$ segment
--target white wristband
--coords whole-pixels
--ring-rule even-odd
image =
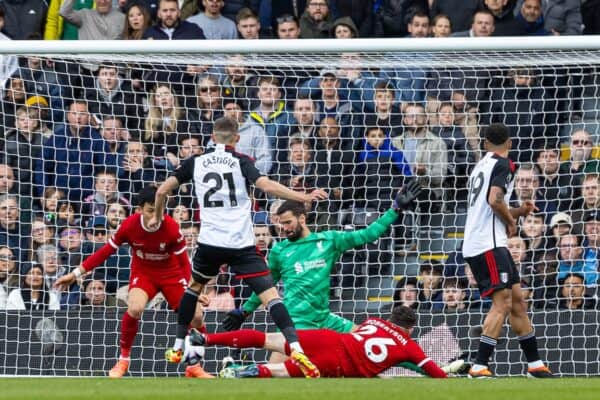
[[[82,273],[79,267],[78,267],[74,269],[72,273],[74,274],[75,278],[80,278],[82,274]]]

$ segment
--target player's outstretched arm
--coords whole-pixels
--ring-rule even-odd
[[[306,194],[301,192],[292,190],[277,182],[272,180],[265,176],[261,176],[255,183],[255,186],[264,192],[283,199],[304,202],[309,202],[327,199],[328,195],[325,191],[318,189],[314,190],[310,193]]]
[[[173,191],[179,187],[179,182],[177,178],[172,176],[165,180],[158,188],[156,192],[155,203],[155,211],[154,216],[148,223],[148,227],[151,229],[156,229],[162,221],[164,217],[165,207],[168,195],[170,195]]]
[[[109,242],[85,259],[80,266],[76,267],[73,271],[57,279],[54,285],[55,288],[59,290],[64,290],[81,277],[87,274],[96,267],[102,264],[118,249]]]

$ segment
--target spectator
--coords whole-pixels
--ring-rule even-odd
[[[375,33],[377,37],[403,37],[408,35],[407,27],[412,16],[418,12],[427,13],[429,9],[428,0],[382,0],[375,16]]]
[[[29,196],[33,193],[31,185],[33,180],[32,176],[33,168],[37,159],[39,159],[42,153],[42,139],[37,110],[21,107],[16,112],[16,128],[6,133],[4,139],[0,144],[0,161],[8,165],[18,172],[17,181],[19,185],[18,193],[24,196]]]
[[[208,281],[204,290],[205,295],[209,297],[209,304],[204,308],[207,310],[221,311],[225,312],[233,310],[236,307],[234,298],[231,293],[231,289],[226,281],[227,276],[222,273]]]
[[[185,222],[190,222],[192,219],[192,215],[191,210],[184,205],[180,204],[179,204],[172,208],[170,212],[170,216],[179,224],[181,224]]]
[[[80,221],[79,216],[79,208],[75,205],[80,203],[70,202],[65,199],[58,202],[57,222],[56,223],[59,228],[62,228],[68,226],[73,226],[77,225]]]
[[[134,93],[130,83],[119,76],[119,72],[117,66],[111,63],[103,63],[98,68],[94,88],[86,88],[86,98],[88,102],[90,112],[97,121],[101,121],[103,115],[118,116],[125,119],[125,125],[130,129],[139,129],[139,117],[141,113],[138,106],[141,102]]]
[[[542,257],[547,249],[546,227],[545,222],[545,218],[543,214],[533,213],[525,217],[522,223],[521,230],[522,235],[526,242],[527,252],[524,261],[530,262],[535,265]]]
[[[418,311],[426,311],[431,310],[434,305],[438,306],[442,301],[442,292],[441,287],[443,272],[443,265],[438,263],[423,263],[420,267],[418,280],[419,302]]]
[[[220,81],[224,98],[229,98],[239,102],[244,112],[256,105],[257,82],[258,78],[255,72],[249,69],[245,64],[245,59],[239,55],[234,55],[228,58],[230,62],[224,69],[224,73],[221,78]]]
[[[259,13],[261,0],[224,0],[225,4],[221,11],[222,15],[230,20],[235,21],[237,15],[242,9],[246,8],[253,12],[256,16]]]
[[[560,309],[572,310],[594,308],[595,308],[594,299],[586,298],[585,294],[586,288],[584,282],[584,275],[573,273],[567,275],[565,278],[559,281],[561,298],[559,305]]]
[[[328,3],[329,0],[307,0],[306,9],[300,18],[300,36],[305,39],[316,39],[329,37],[329,33],[332,26],[333,20]]]
[[[591,157],[593,145],[591,134],[583,129],[577,129],[572,132],[570,140],[570,155],[568,160],[562,162],[559,169],[559,175],[561,178],[560,186],[564,188],[565,193],[563,198],[570,199],[572,201],[581,197],[581,186],[585,174],[592,173],[596,174],[600,173],[600,161]],[[574,204],[569,204],[565,209],[572,209]]]
[[[279,39],[296,39],[300,38],[301,34],[300,24],[298,20],[295,16],[288,14],[284,14],[276,18],[277,24],[276,32]]]
[[[10,55],[0,55],[0,96],[4,98],[4,89],[8,80],[14,73],[18,68],[19,65],[17,57]],[[0,30],[0,40],[12,40],[7,36]],[[2,8],[0,8],[0,20],[4,22],[4,12]]]
[[[350,186],[355,190],[354,197],[362,207],[378,210],[386,210],[391,206],[392,196],[403,184],[405,176],[412,176],[410,168],[402,152],[393,146],[391,141],[386,135],[384,130],[378,127],[367,127],[364,142],[364,149],[358,154],[354,185]]]
[[[100,274],[94,274],[93,278],[84,281],[82,287],[82,293],[81,304],[82,308],[88,307],[92,309],[99,307],[127,307],[126,303],[118,301],[115,296],[109,295],[106,290],[106,283]]]
[[[43,59],[39,57],[27,57],[25,66],[21,68],[18,73],[25,83],[25,92],[32,95],[25,100],[25,105],[30,107],[35,105],[44,106],[40,109],[49,109],[48,117],[50,117],[52,123],[57,122],[62,122],[63,119],[64,99],[72,97],[72,88],[66,86],[54,71],[56,68],[51,61]]]
[[[409,277],[402,277],[396,285],[393,298],[394,302],[394,307],[400,306],[404,306],[408,307],[412,309],[417,309],[419,305],[418,301],[419,291],[418,293],[417,281],[415,278]]]
[[[179,137],[178,144],[179,148],[178,159],[178,165],[186,159],[193,156],[203,154],[203,149],[199,139],[197,136],[187,136],[183,135]]]
[[[15,254],[20,261],[25,261],[27,257],[27,251],[30,245],[30,224],[26,221],[21,219],[21,212],[19,199],[18,195],[4,194],[0,196],[0,245],[8,246]]]
[[[53,286],[57,279],[64,275],[67,272],[65,267],[59,264],[58,248],[54,245],[47,244],[42,246],[37,249],[35,258],[43,270],[43,276],[45,287],[52,293],[56,295],[62,308],[66,308],[79,302],[78,286],[74,284],[66,291],[60,292],[53,289]]]
[[[3,136],[8,129],[15,127],[15,117],[17,109],[25,105],[26,98],[25,83],[21,78],[14,76],[6,80],[6,90],[3,91],[4,95],[1,106],[2,114],[1,118],[2,122],[0,125],[0,132]]]
[[[449,37],[452,33],[452,27],[453,29],[452,23],[450,19],[447,15],[443,14],[437,14],[433,19],[431,26],[431,30],[432,36],[437,38],[444,37]]]
[[[128,215],[127,209],[119,202],[112,202],[107,204],[106,212],[108,235],[111,236],[116,230],[121,223]]]
[[[546,90],[540,86],[540,78],[538,73],[530,69],[514,69],[509,72],[507,87],[502,87],[492,91],[492,122],[498,122],[506,125],[511,129],[512,147],[510,158],[520,163],[532,162],[534,158],[534,151],[550,145],[555,145],[557,141],[557,115],[554,111],[556,106],[555,102],[547,98]]]
[[[395,137],[402,134],[402,119],[400,110],[398,106],[395,102],[395,96],[394,98],[395,89],[391,81],[381,80],[376,83],[374,87],[374,93],[373,97],[374,109],[374,114],[367,114],[364,123],[365,126],[376,126],[385,130],[386,137]],[[356,147],[357,143],[353,143],[353,147]],[[355,129],[355,133],[361,130]]]
[[[464,268],[465,277],[467,282],[467,296],[466,296],[470,311],[471,310],[478,310],[483,311],[489,309],[491,305],[491,299],[488,297],[482,298],[478,287],[477,282],[474,277],[473,273],[469,265],[465,263]]]
[[[142,136],[142,141],[151,148],[150,154],[154,157],[154,163],[169,170],[173,170],[178,163],[177,155],[178,153],[177,143],[179,135],[192,133],[199,134],[197,126],[190,122],[190,116],[186,114],[186,108],[180,106],[179,101],[170,85],[166,84],[158,84],[149,96],[149,108],[148,115],[144,124],[144,132]]]
[[[430,22],[428,14],[424,12],[419,11],[414,13],[410,18],[407,26],[407,30],[410,38],[424,38],[430,36]]]
[[[454,278],[445,278],[442,287],[442,310],[445,312],[458,312],[467,310],[466,297],[466,293],[464,283],[460,279]]]
[[[426,125],[425,109],[421,104],[410,103],[405,107],[403,118],[404,134],[392,139],[392,144],[398,149],[402,150],[407,163],[411,166],[411,170],[425,190],[422,199],[429,202],[431,212],[440,211],[443,192],[442,185],[448,171],[448,155],[446,145],[444,141],[429,131]],[[427,212],[423,208],[421,212]]]
[[[526,261],[527,253],[527,245],[524,239],[518,236],[514,236],[509,238],[507,243],[507,247],[509,251],[513,262],[521,278],[521,282],[531,285],[534,274],[533,264]]]
[[[60,14],[60,9],[65,0],[50,0],[46,22],[43,36],[45,40],[78,40],[78,27],[75,25],[65,20]],[[81,0],[73,3],[73,10],[90,9],[94,7],[94,0]]]
[[[544,17],[542,11],[542,0],[524,0],[515,19],[518,25],[518,29],[522,35],[533,36],[540,36],[551,35],[550,31],[546,30]]]
[[[539,173],[536,167],[532,164],[524,164],[520,166],[515,175],[514,182],[514,189],[512,198],[510,201],[510,207],[518,207],[526,201],[529,200],[533,201],[538,211],[542,213],[548,218],[557,211],[557,204],[553,201],[547,201],[541,198],[538,191],[539,187]]]
[[[241,8],[238,12],[235,18],[236,25],[239,35],[243,39],[260,39],[259,33],[261,29],[261,26],[258,18],[252,10],[248,8]]]
[[[38,192],[40,196],[44,187],[55,186],[67,192],[69,199],[79,201],[91,193],[93,185],[93,175],[95,167],[101,165],[101,158],[104,147],[104,142],[98,131],[90,126],[90,117],[87,102],[80,100],[75,100],[71,104],[67,113],[67,124],[59,127],[52,136],[44,141],[43,155],[35,169],[37,175],[35,181]]]
[[[452,34],[453,37],[489,37],[494,33],[495,29],[495,17],[490,11],[486,10],[477,10],[473,15],[472,22],[470,30],[461,31],[455,30],[455,33]]]
[[[312,99],[301,97],[296,99],[291,114],[289,111],[286,115],[286,130],[280,130],[276,139],[276,147],[274,151],[275,156],[273,160],[279,163],[286,162],[288,154],[288,141],[291,136],[299,136],[310,141],[314,141],[317,135],[317,111],[315,103]]]
[[[268,256],[269,251],[274,243],[274,240],[272,236],[268,226],[264,224],[254,224],[254,232],[256,244],[257,248],[264,257]]]
[[[107,204],[111,202],[118,202],[124,206],[129,208],[130,204],[126,197],[118,191],[118,187],[116,173],[114,170],[106,169],[104,170],[100,170],[95,176],[94,193],[85,198],[82,207],[81,214],[84,219],[90,218],[93,216],[104,216],[106,213]]]
[[[296,18],[296,20],[303,14],[307,7],[308,0],[282,0],[272,1],[273,0],[266,2],[270,5],[271,9],[272,25],[276,32],[276,24],[280,23],[276,20],[284,16],[291,16]]]
[[[368,38],[373,36],[374,32],[374,4],[373,0],[330,0],[330,3],[333,9],[337,10],[337,17],[349,17],[353,20],[353,25],[358,28],[356,37]]]
[[[178,0],[159,0],[159,7],[157,15],[158,19],[157,24],[149,27],[143,34],[142,39],[171,40],[182,40],[205,39],[204,33],[200,27],[193,23],[182,20],[182,12],[180,8]]]
[[[104,141],[104,151],[101,156],[103,160],[100,165],[110,169],[114,169],[118,168],[118,162],[120,157],[125,153],[126,143],[130,138],[130,134],[128,130],[124,128],[122,120],[118,117],[114,116],[105,116],[102,120],[100,134]]]
[[[539,151],[536,161],[536,165],[540,174],[540,186],[537,192],[539,198],[545,201],[554,201],[557,205],[557,209],[562,211],[568,209],[571,203],[570,192],[568,187],[569,176],[559,175],[560,159],[559,161],[560,153],[553,145]]]
[[[494,16],[495,24],[494,36],[511,36],[520,35],[519,26],[515,20],[515,16],[513,10],[515,6],[513,1],[509,2],[509,0],[483,0],[484,6],[483,8],[489,10]]]
[[[293,189],[298,191],[307,192],[316,187],[316,166],[314,162],[314,158],[311,143],[307,140],[300,137],[291,137],[289,141],[289,148],[288,161],[284,163],[278,168],[277,175],[280,183]]]
[[[236,151],[251,156],[255,161],[256,168],[263,174],[268,174],[272,166],[272,151],[263,126],[259,124],[256,120],[245,116],[240,104],[234,100],[226,100],[224,106],[224,116],[229,117],[237,121],[239,126],[238,130],[240,138],[236,146]]]
[[[600,258],[600,212],[596,209],[587,212],[584,217],[585,251],[585,255],[586,259],[590,254],[596,257],[596,259]]]
[[[5,310],[8,296],[10,292],[19,287],[19,268],[17,268],[17,261],[12,251],[9,247],[0,245],[0,310]]]
[[[286,120],[285,108],[285,101],[281,99],[282,95],[280,80],[278,78],[270,76],[264,76],[259,78],[258,83],[258,96],[259,104],[250,114],[249,118],[259,124],[264,130],[269,142],[269,146],[272,150],[277,148],[277,139],[283,136],[286,128],[285,124]]]
[[[166,165],[160,163],[155,164],[152,157],[148,153],[147,146],[140,142],[130,141],[127,146],[125,154],[120,161],[120,166],[118,172],[119,192],[130,195],[129,200],[131,204],[136,204],[134,193],[138,193],[143,188],[147,182],[160,182],[166,179],[168,171]]]
[[[330,37],[340,39],[345,39],[358,38],[359,36],[358,30],[354,23],[350,17],[342,17],[335,20],[332,25],[330,31]]]
[[[440,14],[447,15],[453,31],[464,31],[469,29],[472,21],[471,17],[478,9],[480,5],[480,0],[433,0],[430,11],[430,15],[434,20],[434,26],[435,24],[435,17]]]
[[[124,28],[125,16],[118,10],[112,9],[112,0],[95,0],[95,9],[83,9],[75,10],[73,6],[75,0],[65,0],[60,9],[60,14],[64,19],[78,27],[78,39],[83,40],[114,40],[119,39]]]
[[[582,198],[573,200],[571,216],[574,224],[573,231],[578,234],[583,233],[583,227],[586,213],[600,209],[600,182],[598,174],[587,174],[584,178],[581,187]]]
[[[27,262],[40,262],[36,257],[36,253],[39,248],[46,245],[54,245],[56,236],[55,229],[53,225],[46,224],[43,220],[39,219],[35,219],[32,223],[31,230],[31,234],[32,234],[30,251],[27,257]]]
[[[545,23],[545,29],[550,32],[556,35],[578,35],[582,34],[583,28],[583,22],[581,10],[581,0],[543,0],[542,7]],[[517,9],[522,6],[523,0],[519,0],[517,4]]]
[[[190,221],[180,223],[180,229],[186,241],[186,250],[190,259],[192,259],[200,229],[198,225]]]
[[[51,310],[60,310],[60,305],[59,300],[56,294],[47,288],[43,275],[43,270],[41,265],[33,264],[27,270],[23,271],[24,275],[22,279],[21,287],[13,290],[9,295],[7,299],[6,310],[27,310],[32,311]]]
[[[585,281],[585,286],[589,292],[595,291],[597,284],[599,275],[598,268],[598,261],[594,255],[590,254],[584,256],[584,252],[581,235],[569,233],[560,237],[558,242],[560,254],[557,278],[560,280],[565,278],[571,273],[583,274]]]
[[[2,32],[11,39],[16,40],[26,40],[32,35],[37,35],[41,38],[43,34],[45,20],[48,9],[48,2],[41,0],[3,0],[0,4],[0,8],[3,12],[2,18],[4,23]]]
[[[39,200],[40,204],[39,208],[41,212],[44,221],[52,226],[56,226],[57,220],[57,214],[59,210],[59,203],[66,198],[65,193],[61,190],[55,187],[47,187],[44,191],[42,198]]]
[[[63,265],[71,267],[79,266],[85,255],[84,242],[84,237],[81,228],[73,226],[64,226],[59,231],[59,238],[58,242],[60,254],[59,255],[59,262]]]
[[[223,97],[223,90],[219,83],[218,77],[214,75],[201,75],[196,86],[196,107],[198,111],[189,113],[189,118],[192,122],[193,133],[201,133],[202,146],[206,146],[212,133],[213,122],[223,115],[222,107]]]
[[[231,40],[239,38],[235,23],[230,19],[224,17],[221,13],[225,3],[224,0],[202,0],[204,11],[192,16],[187,19],[187,21],[195,24],[201,28],[204,34],[207,39],[216,40],[227,39]]]
[[[152,21],[150,13],[147,7],[141,3],[133,2],[126,7],[126,17],[123,31],[121,35],[121,39],[128,40],[142,40],[144,33],[151,25]]]

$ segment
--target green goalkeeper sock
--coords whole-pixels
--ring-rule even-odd
[[[401,367],[418,373],[424,375],[426,375],[425,371],[422,368],[411,362],[403,362],[396,365],[397,367]]]

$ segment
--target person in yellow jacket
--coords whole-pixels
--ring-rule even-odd
[[[50,4],[48,10],[44,34],[44,40],[78,40],[78,27],[66,21],[61,17],[59,12],[64,0],[50,0]],[[87,9],[95,8],[94,0],[77,0],[73,5],[74,10]]]

